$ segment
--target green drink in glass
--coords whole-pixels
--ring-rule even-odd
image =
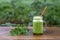
[[[43,34],[43,18],[40,16],[34,16],[33,19],[33,34]]]

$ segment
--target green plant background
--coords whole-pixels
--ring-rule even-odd
[[[14,23],[18,24],[17,23],[21,24],[19,23],[23,23],[27,24],[32,22],[33,15],[34,16],[39,16],[43,10],[45,6],[48,6],[46,13],[45,11],[44,19],[48,24],[57,25],[59,25],[60,23],[60,0],[0,0],[0,24],[6,23],[7,22]]]

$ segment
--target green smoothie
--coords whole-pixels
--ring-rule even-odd
[[[33,32],[34,34],[43,34],[43,21],[42,18],[38,18],[38,17],[33,19]],[[40,16],[39,16],[40,17]]]

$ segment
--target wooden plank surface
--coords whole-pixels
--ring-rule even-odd
[[[49,39],[50,40],[50,39],[55,40],[60,40],[60,28],[56,27],[47,27],[47,29],[44,33],[43,35],[33,35],[31,26],[29,29],[30,29],[30,35],[24,35],[14,36],[10,36],[9,34],[10,30],[14,28],[15,27],[0,27],[0,40],[45,40]]]

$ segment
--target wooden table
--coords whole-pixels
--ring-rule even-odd
[[[14,36],[9,36],[9,33],[12,28],[15,28],[13,27],[0,27],[0,31],[2,31],[4,32],[0,32],[0,40],[60,40],[60,28],[56,27],[47,27],[47,31],[46,32],[45,31],[43,35],[33,35],[31,31],[30,33],[32,34],[30,35],[26,35]],[[30,28],[32,32],[32,28],[30,26]],[[6,31],[4,31],[4,30],[5,30]]]

